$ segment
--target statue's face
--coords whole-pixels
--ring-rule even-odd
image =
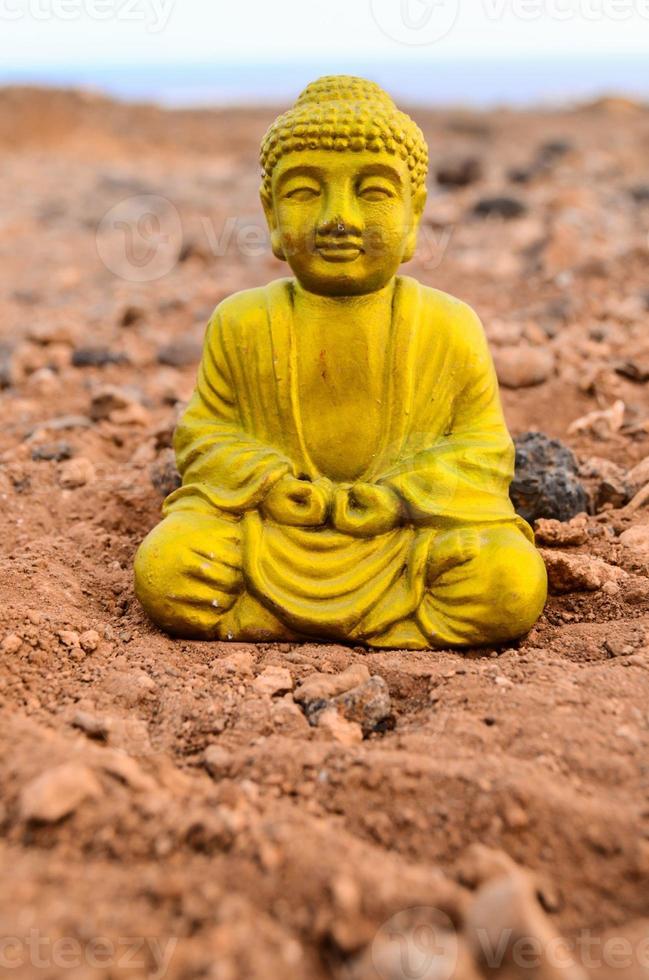
[[[273,250],[276,256],[286,260],[300,283],[308,290],[323,295],[340,296],[365,294],[380,289],[390,281],[401,263],[411,258],[415,248],[417,231],[426,196],[425,189],[413,194],[407,163],[389,152],[314,150],[289,152],[278,163],[273,173],[271,197],[262,191],[262,200],[271,232]]]

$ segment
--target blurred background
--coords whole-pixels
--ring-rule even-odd
[[[340,72],[370,75],[400,98],[419,103],[481,105],[563,102],[619,91],[638,96],[649,95],[649,0],[353,0],[337,0],[305,4],[299,0],[250,0],[209,4],[197,0],[0,0],[0,82],[92,87],[122,98],[154,100],[174,106],[283,101],[318,74]]]
[[[452,914],[462,959],[455,980],[487,977],[467,951],[462,910],[480,908],[486,936],[521,935],[588,937],[637,942],[649,935],[647,760],[649,749],[649,331],[649,0],[0,0],[0,697],[0,956],[13,955],[11,978],[286,980],[403,980],[403,945],[424,934],[397,918],[401,909]],[[429,193],[416,255],[403,271],[473,305],[485,324],[517,453],[515,504],[535,526],[554,592],[534,633],[511,649],[470,654],[387,651],[366,656],[357,647],[183,643],[155,631],[132,593],[132,555],[178,481],[171,434],[194,386],[207,320],[224,297],[289,273],[271,251],[259,197],[259,144],[268,125],[318,74],[362,74],[381,83],[417,120],[430,147]],[[335,680],[365,662],[391,693],[374,731],[312,728],[291,689],[317,671]],[[480,883],[513,861],[534,872],[545,913],[517,873],[509,904],[481,902]],[[584,969],[588,980],[638,980],[644,973]],[[57,940],[72,940],[73,970],[53,960]],[[114,954],[90,962],[97,936]],[[141,936],[137,960],[122,944]]]

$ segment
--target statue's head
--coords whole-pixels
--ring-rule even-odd
[[[376,84],[356,77],[334,76],[319,79],[305,88],[293,108],[273,122],[263,141],[261,151],[263,178],[261,197],[270,230],[273,253],[287,262],[304,288],[323,295],[360,295],[380,289],[390,281],[401,263],[412,258],[425,201],[428,153],[423,134],[411,118],[399,111],[390,97]]]

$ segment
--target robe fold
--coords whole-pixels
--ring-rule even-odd
[[[217,309],[208,326],[196,390],[176,430],[174,445],[184,485],[167,498],[164,510],[169,513],[180,499],[185,509],[193,496],[209,502],[223,519],[241,521],[241,565],[246,588],[289,627],[303,633],[362,640],[385,633],[393,624],[416,617],[425,589],[427,560],[433,539],[439,530],[470,525],[511,524],[533,541],[531,528],[515,514],[508,492],[513,473],[514,448],[503,418],[494,368],[480,321],[468,306],[407,276],[396,278],[381,411],[384,422],[381,440],[361,481],[390,486],[406,504],[409,522],[375,538],[354,537],[331,528],[300,528],[278,525],[261,517],[258,507],[270,487],[286,474],[313,479],[324,476],[313,463],[304,436],[299,403],[292,279],[285,279],[229,297]]]

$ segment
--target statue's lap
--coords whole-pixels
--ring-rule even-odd
[[[398,646],[416,649],[435,647],[495,644],[526,634],[541,613],[546,593],[546,573],[540,554],[513,522],[435,532],[428,555],[425,591],[415,616],[399,621],[379,634],[364,636],[356,630],[347,635],[323,636],[322,627],[314,627],[311,638],[335,638],[381,648]],[[148,613],[161,628],[180,636],[210,639],[289,640],[309,638],[309,634],[298,634],[247,591],[242,564],[241,521],[219,513],[206,500],[189,496],[176,501],[163,521],[152,530],[138,550],[135,565],[137,595]],[[466,547],[475,539],[475,550]]]

